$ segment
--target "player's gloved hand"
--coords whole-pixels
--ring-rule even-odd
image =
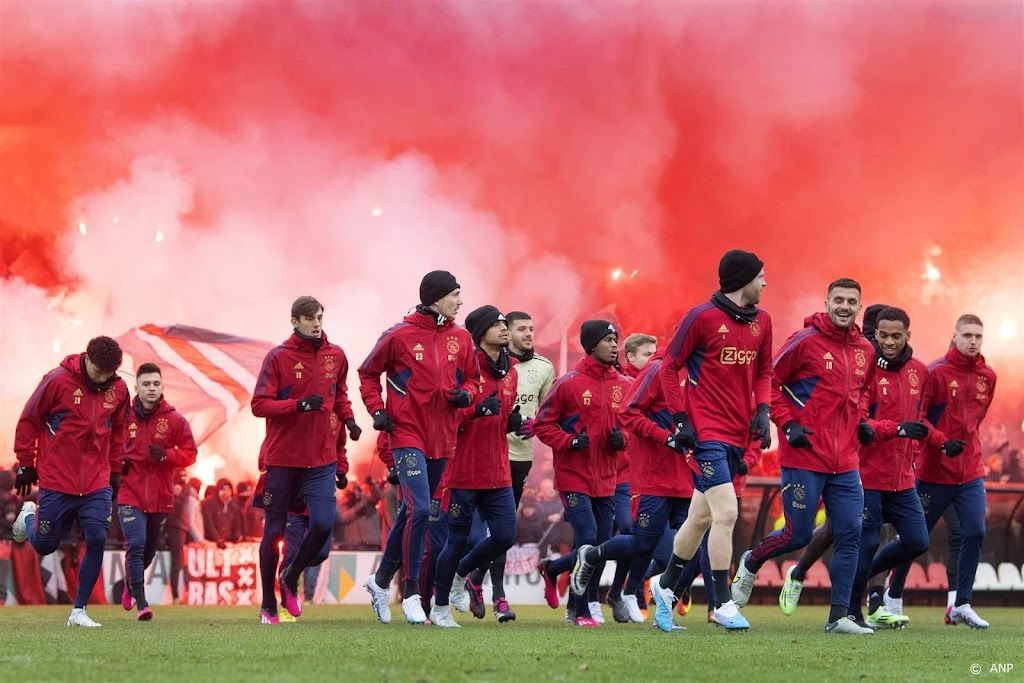
[[[584,426],[579,433],[574,436],[570,443],[570,450],[575,451],[581,451],[585,450],[589,447],[590,439],[589,435],[586,434],[586,427]]]
[[[536,421],[532,418],[526,418],[522,420],[522,425],[516,432],[517,435],[525,439],[532,438],[535,434],[534,426]]]
[[[464,389],[454,389],[447,392],[451,397],[447,400],[456,407],[459,408],[464,408],[469,407],[472,403],[472,396],[468,390]]]
[[[862,446],[866,446],[870,444],[874,441],[876,433],[874,428],[872,428],[866,420],[861,419],[857,429],[859,442]]]
[[[965,448],[966,444],[965,440],[952,439],[944,442],[941,448],[942,452],[948,457],[952,458],[961,455]]]
[[[150,459],[155,462],[161,462],[167,459],[167,452],[165,448],[156,444],[150,444],[148,451]]]
[[[346,488],[348,484],[347,474],[339,471],[336,474],[336,486],[338,490],[342,490]]]
[[[749,431],[754,440],[760,440],[760,447],[764,450],[770,448],[771,444],[769,409],[769,405],[761,403],[757,405],[755,414],[751,421]]]
[[[320,395],[314,394],[296,401],[296,408],[297,412],[319,411],[323,404],[324,398]]]
[[[665,445],[677,453],[686,453],[687,448],[681,444],[677,438],[675,433],[673,431],[666,440]]]
[[[815,434],[813,430],[805,427],[794,420],[792,420],[783,426],[783,431],[789,445],[795,448],[810,448],[811,444],[807,436]]]
[[[749,467],[745,459],[740,458],[736,466],[736,476],[746,476],[749,472]]]
[[[396,466],[392,466],[387,473],[386,479],[388,483],[394,486],[399,485],[399,478]]]
[[[382,409],[374,412],[372,416],[373,420],[373,427],[376,431],[380,431],[388,433],[392,432],[394,427],[392,419],[386,411]]]
[[[927,424],[922,421],[911,421],[900,423],[897,428],[897,437],[906,438],[917,440],[924,440],[928,435],[930,430]]]
[[[227,545],[228,544],[224,541],[218,541],[217,540],[216,545],[217,548],[222,550],[226,549]]]
[[[695,430],[690,422],[686,412],[680,412],[673,415],[672,418],[675,425],[675,435],[677,440],[685,448],[692,448],[696,445],[697,435]]]
[[[111,472],[109,480],[109,484],[112,489],[112,501],[116,502],[118,493],[121,483],[121,474],[118,472]]]
[[[353,441],[358,441],[362,433],[362,429],[358,425],[354,419],[350,418],[345,420],[345,424],[348,429],[350,437]]]
[[[494,392],[475,406],[474,413],[475,417],[487,417],[497,415],[501,409],[500,400],[497,396],[497,391]]]
[[[126,457],[121,470],[121,475],[124,476],[129,472],[131,460]]]
[[[617,428],[619,427],[613,427],[609,438],[609,442],[613,450],[618,451],[623,451],[626,447],[625,437],[622,431]]]
[[[25,496],[29,495],[32,486],[38,482],[38,474],[36,468],[31,466],[24,467],[20,465],[16,471],[16,477],[14,489],[20,496]]]
[[[507,421],[506,428],[506,432],[518,433],[522,428],[524,420],[520,412],[520,406],[515,406]]]

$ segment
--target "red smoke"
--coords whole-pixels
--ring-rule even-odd
[[[910,311],[919,355],[929,359],[943,352],[957,314],[974,310],[989,322],[986,352],[998,369],[1020,378],[1024,279],[1024,10],[1019,2],[850,3],[544,2],[207,3],[33,2],[10,0],[0,5],[0,166],[2,324],[8,353],[39,346],[39,332],[13,316],[37,300],[15,280],[46,289],[52,306],[61,291],[92,301],[80,338],[156,320],[206,326],[272,340],[285,337],[287,301],[311,290],[327,302],[328,329],[358,363],[378,333],[415,301],[415,286],[424,271],[445,266],[459,275],[470,308],[485,303],[530,310],[540,322],[566,320],[613,302],[625,326],[666,336],[682,312],[714,290],[718,257],[729,248],[753,249],[765,262],[768,285],[762,305],[776,317],[777,344],[822,302],[828,281],[846,275],[862,281],[866,303],[886,301]],[[57,358],[40,358],[10,395],[18,403]],[[1019,379],[998,398],[1019,411]],[[924,278],[929,261],[940,279]]]

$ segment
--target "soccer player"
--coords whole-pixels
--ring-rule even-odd
[[[435,581],[435,604],[429,613],[432,624],[444,627],[459,627],[452,616],[449,601],[461,612],[469,611],[470,596],[466,589],[467,578],[472,571],[493,561],[515,543],[516,507],[509,467],[507,433],[516,431],[522,427],[521,409],[515,408],[518,378],[514,362],[507,350],[509,335],[505,318],[495,306],[482,306],[466,317],[466,326],[472,335],[481,369],[480,387],[473,405],[460,411],[460,427],[455,454],[447,468],[442,504],[447,513],[447,540],[439,556]],[[489,532],[466,551],[474,516],[478,511]]]
[[[633,509],[630,483],[631,479],[630,466],[632,450],[636,447],[636,441],[631,441],[630,449],[620,452],[614,498],[615,510],[615,522],[614,531],[618,534],[630,534],[633,524]],[[657,351],[657,337],[644,333],[633,333],[626,338],[624,344],[624,355],[626,362],[622,367],[622,374],[635,380]],[[618,562],[607,597],[608,604],[612,609],[613,619],[620,624],[630,622],[629,606],[622,599],[622,589],[630,570],[630,563]],[[599,602],[595,602],[591,607],[592,616],[603,623]],[[603,574],[603,565],[596,568],[594,573],[599,577]],[[639,565],[644,558],[639,557],[634,560]]]
[[[538,409],[550,390],[555,378],[554,365],[546,358],[534,352],[534,322],[528,313],[521,311],[512,311],[506,315],[509,332],[508,352],[518,363],[516,367],[518,379],[516,405],[523,420],[523,426],[516,432],[511,432],[507,435],[513,495],[518,509],[532,464],[533,456],[533,423]],[[485,615],[482,590],[484,572],[488,570],[491,578],[493,611],[498,622],[514,621],[516,617],[506,598],[504,583],[504,572],[506,559],[503,553],[486,568],[472,572],[467,584],[471,600],[471,611],[475,617],[482,619]]]
[[[113,501],[117,499],[124,459],[126,435],[125,422],[129,409],[129,394],[126,384],[116,373],[123,360],[122,350],[113,338],[101,336],[90,340],[84,353],[67,356],[57,368],[46,374],[29,399],[16,426],[14,448],[18,462],[15,489],[21,497],[28,496],[33,485],[39,485],[38,504],[25,500],[13,526],[13,537],[18,543],[28,539],[37,553],[44,556],[53,553],[76,519],[85,539],[86,552],[79,569],[79,583],[73,608],[67,622],[67,626],[100,627],[86,613],[87,603],[100,574]]]
[[[946,355],[930,364],[922,395],[924,417],[932,427],[917,465],[917,490],[924,508],[928,533],[951,504],[956,510],[962,535],[958,564],[955,604],[949,615],[951,622],[985,630],[990,625],[974,611],[971,605],[974,582],[985,532],[986,505],[980,427],[994,396],[996,374],[981,354],[984,328],[980,317],[967,313],[957,320],[952,343]],[[884,547],[876,561],[876,565],[893,564],[893,556],[907,557],[913,555],[903,538],[898,538]],[[890,584],[889,595],[896,600],[902,599],[904,573],[899,573]]]
[[[196,462],[197,449],[189,424],[164,398],[161,368],[153,363],[142,363],[136,373],[135,399],[132,403],[127,428],[128,438],[118,503],[118,514],[126,548],[124,588],[122,594],[122,608],[130,611],[134,600],[139,621],[150,621],[153,617],[145,594],[144,573],[154,558],[167,517],[174,509],[174,473],[176,469],[189,467]]]
[[[923,511],[914,484],[914,460],[918,445],[929,433],[929,426],[920,420],[921,391],[928,373],[925,364],[914,358],[910,340],[910,318],[902,309],[875,304],[864,312],[864,334],[870,334],[875,348],[875,373],[861,399],[868,408],[868,424],[876,433],[876,441],[860,449],[860,469],[865,498],[859,559],[849,607],[858,624],[864,625],[861,602],[870,576],[888,572],[894,566],[927,550],[928,538]],[[872,564],[879,542],[883,522],[891,523],[911,555],[906,558],[891,556],[888,564]],[[793,614],[798,602],[806,569],[797,575],[808,553],[806,548],[800,563],[789,570],[779,599],[781,609],[787,616]],[[905,615],[890,613],[879,599],[869,607],[866,625],[873,628],[902,628],[910,621]],[[831,543],[831,529],[829,525],[815,535],[822,535],[825,548]]]
[[[455,449],[458,409],[471,406],[480,381],[480,370],[469,331],[453,323],[462,303],[460,285],[449,271],[431,271],[422,278],[419,290],[421,304],[401,322],[384,332],[359,369],[362,398],[374,421],[374,430],[388,432],[390,447],[403,494],[402,505],[387,538],[384,553],[376,573],[364,582],[379,621],[386,624],[391,622],[387,588],[401,563],[404,583],[403,613],[410,624],[422,624],[428,619],[421,603],[419,584],[430,503],[443,474],[446,462]],[[380,374],[387,374],[387,403],[381,396]]]
[[[770,398],[772,326],[770,317],[756,306],[766,285],[763,262],[752,253],[734,249],[723,256],[719,265],[720,288],[709,301],[692,308],[683,318],[670,345],[662,370],[662,384],[675,427],[674,434],[677,446],[692,449],[690,461],[695,489],[688,516],[675,536],[672,559],[657,583],[652,584],[656,626],[669,633],[673,627],[674,590],[686,564],[695,559],[706,531],[710,530],[708,547],[715,603],[714,622],[729,630],[744,630],[750,627],[730,595],[728,577],[732,551],[732,535],[738,507],[733,481],[752,435],[765,448],[770,444],[769,405]]]
[[[874,350],[855,323],[861,307],[861,287],[856,281],[844,277],[829,284],[825,310],[805,319],[805,327],[790,337],[775,358],[771,415],[785,437],[779,448],[785,527],[769,535],[740,558],[732,590],[733,599],[740,608],[748,602],[758,570],[769,559],[804,547],[810,538],[819,499],[824,499],[826,512],[832,523],[835,548],[831,564],[831,609],[825,629],[826,633],[873,635],[873,629],[859,626],[849,611],[850,597],[858,560],[864,497],[858,469],[860,446],[870,444],[869,426],[861,427],[860,396],[873,368]]]
[[[565,520],[573,527],[575,548],[599,544],[611,538],[614,516],[614,495],[618,453],[627,449],[628,437],[620,427],[617,414],[632,380],[616,371],[618,333],[610,322],[603,320],[588,320],[581,325],[580,342],[586,355],[573,370],[557,380],[539,412],[534,431],[540,440],[552,448],[556,490],[560,492],[565,512]],[[538,566],[545,583],[545,599],[552,609],[558,608],[557,575],[572,568],[577,556],[575,551],[555,560],[542,559]],[[576,626],[593,627],[601,625],[592,618],[588,598],[569,595],[569,614]]]
[[[663,353],[657,353],[626,393],[619,416],[624,429],[634,437],[630,440],[630,466],[631,488],[639,498],[636,519],[629,534],[616,535],[598,547],[587,545],[581,547],[571,580],[572,591],[584,596],[601,560],[613,559],[622,566],[629,567],[633,558],[643,558],[645,566],[667,529],[678,529],[685,519],[690,500],[679,496],[692,478],[683,447],[675,440],[674,427],[662,387]],[[630,592],[622,598],[630,621],[643,622],[634,594]],[[635,589],[641,585],[639,580],[630,585]]]
[[[253,395],[252,411],[255,416],[265,418],[267,432],[258,458],[265,473],[262,490],[256,497],[265,512],[264,534],[260,546],[260,566],[262,586],[261,624],[280,624],[274,588],[280,553],[279,545],[284,535],[291,503],[299,494],[305,499],[309,512],[309,530],[291,563],[281,571],[279,578],[282,603],[293,617],[301,616],[301,603],[297,595],[299,576],[312,562],[332,533],[336,511],[335,488],[343,486],[347,463],[343,449],[339,448],[342,423],[348,427],[350,439],[357,440],[361,431],[354,419],[347,393],[348,360],[343,350],[329,341],[323,329],[324,307],[313,296],[301,296],[291,306],[292,335],[266,355]]]

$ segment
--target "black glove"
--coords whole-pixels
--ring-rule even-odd
[[[523,424],[523,417],[520,412],[520,406],[517,405],[509,416],[506,427],[506,432],[513,432],[518,433]]]
[[[689,420],[686,412],[681,412],[673,415],[672,417],[675,424],[675,436],[677,441],[685,448],[692,448],[696,445],[697,439],[697,435],[695,430]]]
[[[116,501],[118,493],[121,483],[121,474],[117,472],[113,472],[110,474],[109,483],[112,490],[112,501]]]
[[[769,405],[761,403],[757,405],[755,414],[751,421],[749,431],[754,440],[760,439],[760,446],[763,450],[770,448],[771,444],[769,410]]]
[[[16,479],[14,489],[20,496],[25,496],[29,495],[32,486],[38,482],[38,474],[36,468],[31,466],[25,467],[19,466],[16,471]]]
[[[806,435],[812,435],[816,433],[813,430],[806,428],[793,419],[783,426],[783,431],[789,445],[795,448],[810,448],[811,444]]]
[[[394,425],[390,416],[385,410],[381,409],[374,412],[372,416],[373,420],[373,427],[376,431],[380,431],[388,433],[392,432]]]
[[[901,422],[897,428],[897,437],[907,438],[917,440],[924,440],[928,435],[930,430],[927,424],[922,421]]]
[[[342,490],[346,488],[348,484],[347,474],[339,471],[336,474],[336,486],[338,490]]]
[[[224,541],[217,541],[216,543],[216,547],[221,550],[222,550],[226,549],[227,545],[228,544]]]
[[[589,447],[590,439],[589,435],[586,434],[586,427],[584,426],[579,433],[574,436],[569,447],[571,451],[581,451],[585,450]]]
[[[394,465],[388,470],[386,478],[387,482],[394,486],[398,485],[400,480],[398,474],[397,469]]]
[[[666,440],[665,445],[677,453],[686,453],[687,448],[680,443],[675,433],[671,433]]]
[[[362,429],[358,425],[354,419],[350,418],[345,420],[345,424],[348,429],[350,437],[353,441],[358,441],[362,433]]]
[[[868,446],[874,441],[876,433],[874,428],[871,427],[866,420],[861,419],[857,429],[858,439],[862,446]]]
[[[464,408],[469,407],[472,403],[473,397],[467,389],[448,390],[450,397],[448,401],[456,407],[459,408]]]
[[[501,409],[500,400],[497,396],[497,391],[494,391],[493,393],[475,406],[474,414],[476,418],[483,417],[487,417],[497,415]]]
[[[131,460],[126,458],[123,464],[121,471],[121,476],[125,475],[129,472]]]
[[[619,427],[613,427],[609,438],[609,442],[613,450],[618,451],[623,451],[626,447],[625,437],[622,431],[617,428]]]
[[[156,444],[151,444],[149,447],[149,458],[155,462],[161,462],[167,459],[167,452],[165,448]]]
[[[738,462],[736,466],[736,476],[746,476],[749,472],[749,467],[745,459],[741,457]]]
[[[303,399],[296,401],[296,408],[297,412],[319,411],[323,404],[324,398],[316,393]]]
[[[944,442],[941,448],[942,452],[948,457],[952,458],[961,455],[965,448],[966,444],[965,440],[952,439]]]

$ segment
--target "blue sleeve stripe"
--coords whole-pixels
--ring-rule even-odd
[[[659,359],[648,363],[641,373],[639,380],[639,384],[628,406],[633,407],[640,401],[645,398],[649,388],[654,379],[660,375],[663,360]]]
[[[261,397],[266,395],[267,387],[270,379],[271,367],[276,356],[286,347],[279,345],[270,351],[264,360],[253,396],[256,397]]]
[[[56,378],[68,372],[64,367],[58,367],[45,375],[29,399],[24,410],[26,415],[34,412],[38,403],[41,399],[44,392],[50,382]]]
[[[714,303],[706,302],[691,309],[682,320],[678,327],[667,352],[667,356],[677,360],[686,360],[677,358],[683,345],[685,339],[696,320],[702,313],[714,307]]]
[[[816,328],[805,328],[792,337],[783,347],[776,356],[773,361],[773,370],[784,357],[794,350],[797,345],[809,337],[817,333]]]
[[[357,372],[366,372],[368,367],[380,349],[395,332],[401,328],[410,324],[403,321],[393,326],[384,332],[381,336],[359,368]]]

